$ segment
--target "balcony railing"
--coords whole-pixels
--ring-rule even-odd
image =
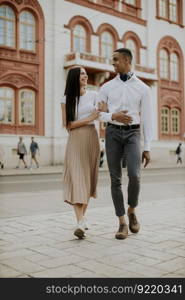
[[[96,62],[98,63],[111,65],[112,59],[107,58],[99,56],[94,55],[90,53],[86,53],[72,52],[74,53],[67,54],[65,57],[65,62],[69,62],[69,61],[77,59],[90,61],[92,62]]]
[[[112,61],[112,59],[94,55],[90,53],[83,53],[74,52],[67,54],[65,57],[65,61],[64,68],[69,67],[74,64],[79,64],[89,67],[87,66],[97,69],[106,69],[113,72]],[[136,71],[144,73],[153,74],[154,76],[155,72],[155,69],[149,67],[136,64],[135,63],[134,70]],[[89,61],[89,65],[88,63]]]
[[[145,66],[140,66],[142,65],[135,64],[135,70],[142,72],[153,74],[155,74],[155,69],[154,68],[150,68]]]

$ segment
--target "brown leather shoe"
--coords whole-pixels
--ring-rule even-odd
[[[116,239],[123,239],[127,238],[128,234],[128,228],[127,224],[121,224],[120,223],[119,228],[115,236]]]
[[[84,230],[80,229],[82,228],[78,228],[74,231],[74,235],[80,239],[81,239],[85,238],[85,234]]]
[[[132,233],[138,233],[140,228],[140,225],[135,214],[134,213],[130,213],[128,216],[129,220],[129,228]]]

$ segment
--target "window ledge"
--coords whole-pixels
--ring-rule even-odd
[[[129,21],[134,22],[141,25],[146,26],[147,22],[146,20],[142,19],[140,15],[141,13],[141,8],[136,6],[131,5],[124,3],[122,3],[122,8],[120,11],[118,8],[114,7],[114,8],[110,6],[104,5],[100,3],[96,3],[85,0],[65,0],[74,4],[81,5],[95,10],[106,14],[112,15],[119,18],[125,19]]]
[[[20,52],[23,53],[33,54],[36,55],[36,52],[32,50],[23,49],[19,49]]]
[[[14,47],[10,47],[5,45],[0,45],[0,49],[13,51],[17,51],[18,50]]]
[[[168,23],[172,24],[177,25],[182,28],[184,28],[185,26],[179,22],[177,22],[170,20],[170,19],[159,16],[156,16],[156,20],[157,19],[168,22]]]

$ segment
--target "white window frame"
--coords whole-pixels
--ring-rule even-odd
[[[135,39],[129,38],[126,40],[125,46],[126,44],[126,48],[128,48],[132,53],[133,58],[132,60],[132,64],[134,68],[134,65],[138,63],[137,60],[137,45],[135,41],[133,40]],[[131,46],[129,45],[131,42]]]
[[[178,135],[180,132],[180,113],[179,109],[175,108],[174,107],[171,111],[171,133],[175,135]],[[176,126],[177,124],[177,130],[174,130],[174,126]],[[175,122],[176,124],[176,125],[174,124]]]
[[[19,124],[22,125],[29,125],[34,126],[35,124],[35,107],[36,95],[34,91],[30,89],[21,89],[19,92]],[[22,117],[22,108],[21,103],[22,105],[21,93],[23,92],[27,92],[32,94],[33,95],[32,99],[27,98],[27,100],[25,97],[24,101],[28,103],[31,102],[32,102],[32,121],[30,122],[23,122],[21,121]],[[27,113],[28,115],[28,112],[25,111],[24,113],[26,114]]]
[[[174,81],[178,82],[179,80],[179,59],[178,55],[174,52],[172,54],[171,52],[170,59],[170,78],[173,82]]]
[[[15,14],[12,8],[7,5],[0,5],[0,8],[5,7],[5,9],[10,10],[12,14],[13,12],[14,18],[9,18],[5,16],[0,16],[0,20],[3,21],[3,33],[2,35],[3,39],[4,43],[3,41],[2,44],[0,39],[0,46],[15,47],[15,19],[16,21],[15,17]],[[9,45],[7,42],[8,36],[7,25],[8,27],[7,23],[12,23],[13,25],[12,39],[12,43]]]
[[[5,124],[9,125],[14,124],[14,118],[15,110],[14,112],[15,98],[15,91],[11,88],[5,86],[1,86],[0,89],[2,89],[4,94],[1,99],[1,95],[0,94],[0,124]],[[11,101],[12,102],[11,107],[11,122],[10,122],[7,120],[8,116],[8,108],[7,101]],[[4,109],[4,115],[6,120],[2,119],[3,115],[1,115],[2,114],[1,103],[3,103]],[[8,90],[12,92],[12,97],[8,97],[7,94],[7,92]]]
[[[178,22],[178,5],[177,0],[169,0],[169,19],[174,22]]]
[[[20,35],[20,46],[19,44],[20,49],[28,51],[34,51],[35,53],[35,49],[36,31],[36,21],[34,15],[28,11],[25,10],[21,12],[20,17],[20,27],[19,25],[20,31],[19,29]],[[30,41],[29,38],[31,37],[27,36],[22,36],[22,33],[21,33],[23,25],[25,27],[26,25],[26,31],[28,31],[31,27],[32,31],[32,36]],[[33,21],[33,23],[21,20],[22,15],[25,14],[25,13],[31,16]],[[29,44],[33,45],[32,46],[30,49]],[[23,45],[26,44],[26,46]]]
[[[82,53],[86,52],[86,48],[87,34],[86,30],[84,26],[80,24],[76,24],[73,30],[73,50],[76,52]],[[76,47],[76,40],[78,40],[78,47]],[[81,30],[77,31],[77,29],[78,28]]]
[[[169,79],[169,54],[167,50],[165,49],[161,49],[159,54],[160,64],[160,78],[165,79]],[[161,55],[163,54],[165,53],[165,55]]]
[[[161,133],[164,134],[169,134],[170,132],[170,109],[167,107],[165,106],[161,108]],[[167,122],[167,129],[164,128],[166,124]],[[167,112],[166,114],[164,111],[165,109]]]
[[[103,31],[101,34],[100,38],[101,48],[101,57],[108,58],[106,59],[111,59],[112,57],[112,56],[114,49],[114,40],[112,34],[108,31]],[[107,40],[107,37],[110,37],[110,40]]]

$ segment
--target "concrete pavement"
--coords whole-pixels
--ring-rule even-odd
[[[109,277],[185,277],[185,245],[184,241],[185,225],[184,217],[185,211],[185,206],[184,199],[180,198],[175,200],[171,199],[161,202],[162,201],[141,204],[138,215],[142,225],[140,233],[136,234],[130,234],[126,240],[115,240],[114,235],[117,226],[112,207],[106,207],[103,209],[90,209],[88,213],[89,228],[86,239],[82,240],[77,240],[73,235],[74,225],[74,216],[72,212],[20,217],[1,219],[0,224],[1,229],[0,252],[0,277]]]
[[[1,218],[0,223],[0,277],[69,277],[73,278],[78,277],[118,277],[127,278],[142,277],[146,278],[153,277],[181,277],[185,278],[185,191],[183,197],[170,197],[163,199],[157,199],[149,201],[141,201],[137,210],[137,214],[141,224],[141,231],[137,234],[133,234],[129,233],[129,237],[125,240],[116,240],[114,236],[117,229],[117,221],[115,217],[113,207],[110,205],[111,201],[110,188],[107,186],[99,188],[99,198],[106,198],[108,205],[104,207],[90,207],[87,215],[89,226],[86,239],[82,240],[77,240],[73,234],[75,227],[75,220],[73,211],[69,207],[69,211],[52,213],[43,213],[26,216],[9,217]],[[39,197],[48,197],[51,201],[56,194],[56,191],[35,193],[34,190],[32,197],[39,202]],[[12,202],[13,200],[21,195],[17,193],[12,195],[7,194],[7,197],[12,197]],[[160,189],[160,185],[152,184],[151,191],[156,188]],[[31,197],[31,193],[21,193],[22,197]],[[179,181],[182,185],[183,176]],[[175,185],[178,189],[178,180]],[[22,170],[28,172],[31,170]]]

